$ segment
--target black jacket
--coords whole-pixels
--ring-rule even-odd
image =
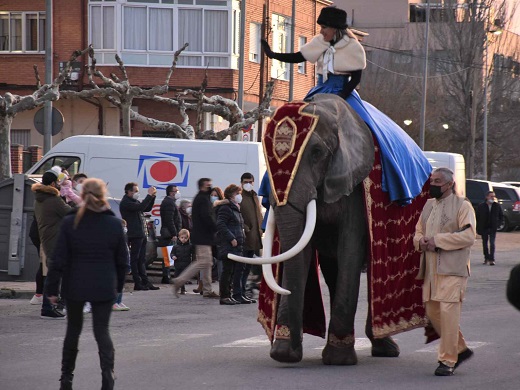
[[[244,221],[241,213],[238,207],[233,203],[228,200],[224,200],[216,209],[217,215],[217,233],[219,252],[219,258],[228,253],[236,253],[237,247],[241,247],[244,243]],[[238,246],[234,248],[231,243],[233,239],[237,240]]]
[[[214,236],[216,232],[216,225],[214,212],[210,197],[210,192],[199,191],[192,204],[192,225],[191,240],[194,245],[212,245],[214,241]]]
[[[496,202],[492,203],[491,212],[487,203],[483,202],[484,203],[479,204],[476,211],[477,231],[478,234],[481,235],[488,229],[493,232],[496,232],[498,228],[503,221],[503,214],[501,206]]]
[[[194,247],[189,241],[183,244],[179,241],[171,250],[170,257],[175,256],[178,258],[174,261],[174,265],[182,267],[186,267],[192,262],[194,251]]]
[[[129,253],[122,226],[121,220],[115,217],[113,212],[109,210],[99,213],[91,211],[87,209],[76,229],[73,227],[76,209],[64,218],[54,252],[54,258],[50,266],[47,278],[49,296],[58,296],[60,276],[62,279],[62,296],[73,301],[86,301],[93,302],[114,300],[123,289]]]
[[[166,196],[163,200],[160,206],[161,228],[160,234],[162,240],[171,240],[172,237],[177,236],[181,228],[182,224],[181,217],[179,211],[173,198]]]
[[[126,219],[128,231],[127,235],[129,239],[134,238],[143,238],[147,236],[146,231],[146,223],[143,212],[151,211],[155,200],[155,196],[147,195],[143,201],[141,202],[130,197],[125,194],[122,199],[119,206],[121,215],[125,221]]]

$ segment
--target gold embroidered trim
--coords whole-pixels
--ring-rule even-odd
[[[280,325],[282,326],[278,326],[276,330],[276,339],[290,339],[290,329],[285,325]]]
[[[337,337],[336,335],[332,334],[329,333],[327,343],[332,345],[336,347],[349,347],[354,345],[355,341],[355,339],[354,335],[348,335],[342,338]]]

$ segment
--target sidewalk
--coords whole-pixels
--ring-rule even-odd
[[[31,299],[34,294],[36,290],[36,282],[20,282],[0,281],[0,299]]]

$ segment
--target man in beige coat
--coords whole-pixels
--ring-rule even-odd
[[[458,365],[471,357],[473,353],[467,346],[460,330],[460,313],[470,269],[470,249],[476,238],[476,222],[473,207],[464,197],[457,196],[454,192],[453,172],[447,168],[437,168],[432,173],[430,180],[430,194],[432,198],[427,201],[417,224],[414,239],[415,248],[423,253],[418,279],[424,280],[423,297],[427,316],[433,327],[440,337],[438,356],[439,365],[435,372],[436,376],[451,376]]]

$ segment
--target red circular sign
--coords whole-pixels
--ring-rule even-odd
[[[160,161],[153,164],[150,169],[150,174],[153,179],[159,182],[169,182],[173,180],[177,174],[177,169],[175,165],[167,161]]]

